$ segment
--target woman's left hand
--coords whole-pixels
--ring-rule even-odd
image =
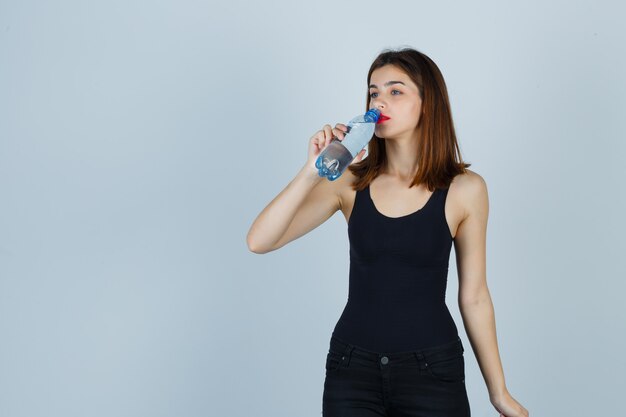
[[[511,396],[509,392],[505,390],[502,394],[495,396],[490,396],[490,400],[492,404],[500,414],[499,413],[499,417],[529,417],[529,412]]]

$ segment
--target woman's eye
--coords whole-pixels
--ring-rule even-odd
[[[370,93],[370,98],[374,98],[372,96],[375,94],[379,94],[377,93]],[[395,90],[396,89],[392,90],[392,94],[394,91],[398,91],[396,92],[401,93],[399,90]]]

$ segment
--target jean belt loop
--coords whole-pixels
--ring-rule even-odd
[[[354,345],[347,343],[349,344],[347,344],[342,357],[342,361],[344,362],[344,366],[348,366],[350,361],[351,353],[354,348]]]
[[[420,369],[425,369],[425,358],[423,354],[419,351],[415,351],[414,353],[416,357],[417,361],[418,364]]]

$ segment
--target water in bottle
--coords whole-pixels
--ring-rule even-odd
[[[329,181],[333,181],[341,175],[356,156],[368,143],[372,139],[376,124],[380,116],[380,111],[377,109],[370,109],[364,115],[360,115],[355,117],[346,124],[347,130],[343,140],[333,139],[317,158],[315,165],[318,169],[318,175],[321,177],[327,177]]]

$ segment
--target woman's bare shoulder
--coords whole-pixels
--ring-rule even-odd
[[[483,206],[488,202],[487,186],[486,182],[482,176],[476,172],[467,168],[465,173],[455,176],[450,185],[448,196],[462,207],[466,215],[477,208],[477,206]]]
[[[474,171],[466,168],[465,173],[457,175],[453,179],[451,186],[452,188],[452,184],[455,184],[457,189],[458,188],[466,190],[486,185],[484,178],[481,175]]]

